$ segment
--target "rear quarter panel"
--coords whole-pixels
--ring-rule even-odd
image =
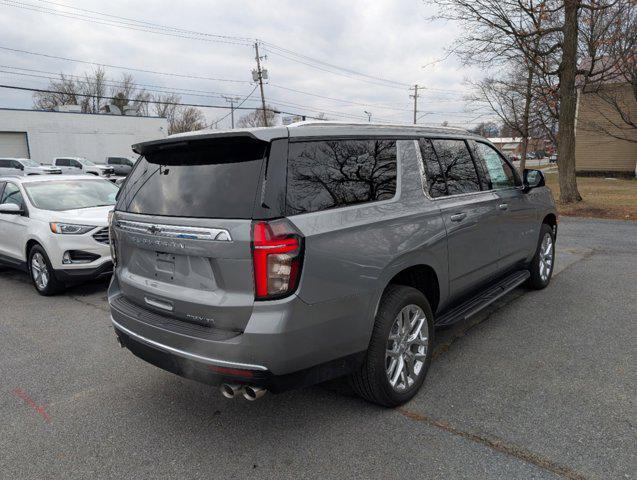
[[[341,310],[350,312],[343,329],[338,335],[351,335],[364,350],[368,345],[377,306],[384,289],[395,274],[413,265],[426,264],[435,269],[441,284],[441,300],[447,296],[447,248],[444,224],[436,206],[424,196],[414,141],[408,140],[398,141],[398,166],[399,172],[396,196],[390,200],[293,216],[289,218],[305,236],[305,256],[301,281],[298,294],[303,301],[313,305],[340,305]]]

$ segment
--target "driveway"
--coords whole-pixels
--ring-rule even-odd
[[[439,333],[433,363],[423,391],[412,402],[396,410],[377,408],[351,395],[342,381],[279,395],[267,395],[257,402],[224,399],[215,389],[183,379],[146,364],[116,344],[110,324],[103,283],[78,287],[57,298],[38,297],[23,274],[6,270],[0,273],[0,470],[5,478],[383,478],[633,478],[637,469],[635,427],[637,316],[637,223],[563,218],[559,226],[557,270],[550,287],[538,293],[517,289],[477,318]]]

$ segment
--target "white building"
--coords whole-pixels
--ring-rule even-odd
[[[131,145],[143,141],[162,138],[167,135],[168,127],[166,118],[103,114],[89,114],[74,112],[42,111],[0,108],[0,157],[11,157],[30,158],[39,163],[51,163],[54,157],[63,156],[71,156],[84,157],[97,163],[104,163],[107,156],[133,156]]]

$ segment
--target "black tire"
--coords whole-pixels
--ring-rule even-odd
[[[541,228],[536,251],[530,265],[530,271],[531,275],[527,282],[527,286],[533,289],[540,290],[546,288],[550,282],[553,273],[555,261],[555,237],[554,230],[550,225],[543,223]],[[542,248],[544,239],[549,234],[551,241],[551,253],[552,257],[548,275],[542,273],[542,255],[543,257]]]
[[[28,257],[28,271],[34,287],[38,293],[44,296],[49,296],[57,294],[64,290],[64,284],[57,279],[48,257],[45,251],[41,246],[36,244],[30,249]],[[44,267],[48,278],[45,286],[41,287],[36,280],[32,267],[35,254],[40,254],[44,262]]]
[[[402,405],[411,399],[419,390],[425,379],[431,360],[433,348],[433,314],[427,298],[417,289],[410,287],[398,285],[390,285],[383,294],[376,317],[371,339],[363,365],[351,375],[350,382],[355,392],[368,401],[382,406],[391,407]],[[419,373],[413,384],[404,390],[399,392],[392,387],[386,371],[386,351],[390,334],[397,316],[403,308],[410,305],[416,305],[425,313],[428,329],[426,355]]]

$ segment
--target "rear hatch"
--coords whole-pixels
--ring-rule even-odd
[[[117,252],[117,275],[124,300],[150,311],[186,322],[242,332],[251,315],[254,301],[254,288],[251,247],[251,223],[255,202],[261,191],[262,175],[269,144],[251,137],[232,137],[177,142],[146,148],[120,191],[113,222]]]

